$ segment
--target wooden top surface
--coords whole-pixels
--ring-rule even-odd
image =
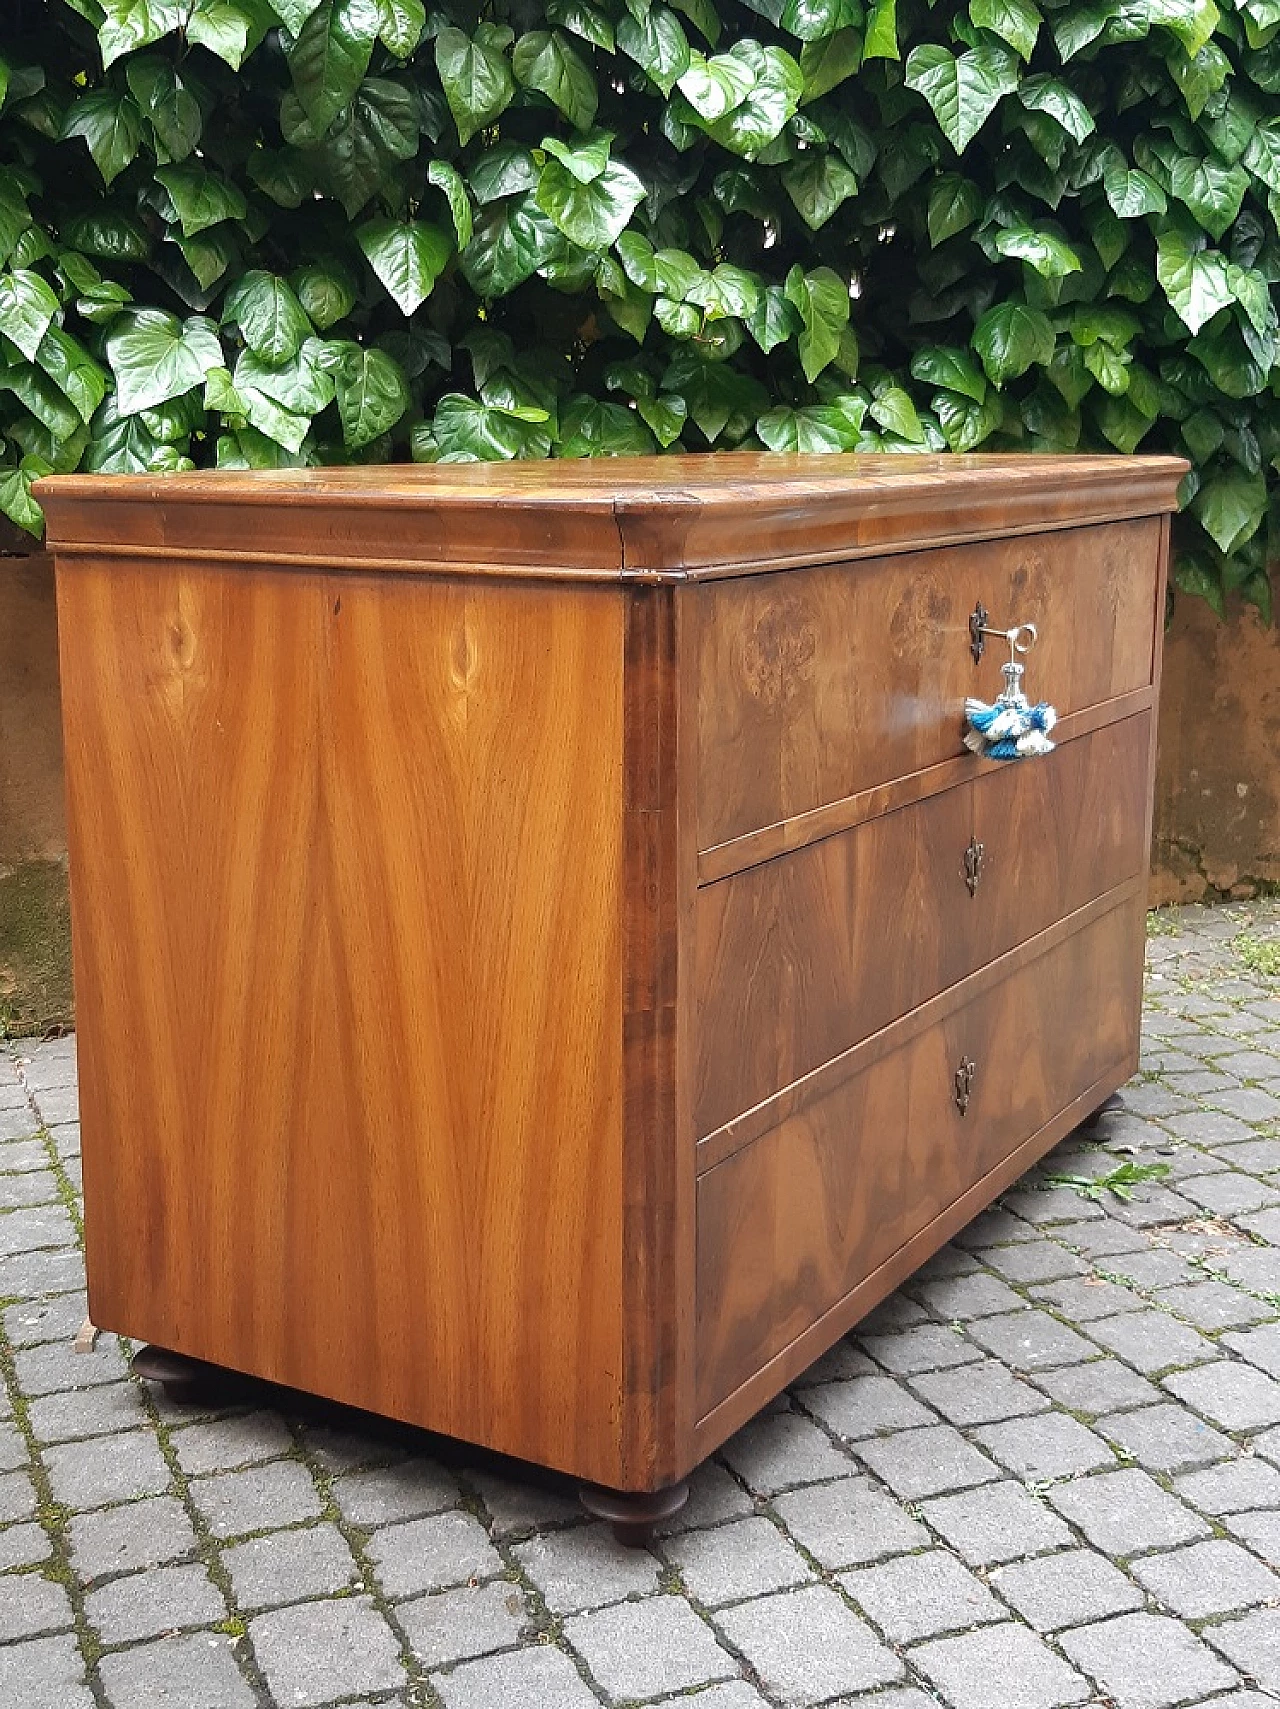
[[[35,489],[47,515],[49,544],[56,553],[171,557],[353,569],[424,570],[602,580],[672,580],[767,570],[1154,514],[1176,508],[1176,488],[1188,464],[1175,457],[883,454],[802,455],[739,452],[572,461],[368,466],[276,471],[207,471],[131,476],[73,475],[44,479]]]

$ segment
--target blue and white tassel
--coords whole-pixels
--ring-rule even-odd
[[[1006,687],[994,703],[988,704],[975,698],[966,698],[964,746],[976,755],[997,760],[1013,760],[1047,754],[1056,747],[1049,734],[1057,722],[1056,710],[1046,702],[1031,704],[1022,690],[1021,681],[1025,667],[1013,658],[1001,667]],[[1035,638],[1034,626],[1026,625],[1008,632],[990,631],[1010,640],[1011,652],[1024,651]],[[1019,644],[1019,636],[1030,631],[1030,641],[1025,645]]]

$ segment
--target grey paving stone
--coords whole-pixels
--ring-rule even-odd
[[[11,1643],[21,1639],[59,1631],[72,1625],[72,1608],[66,1591],[61,1584],[46,1579],[37,1571],[26,1571],[7,1576],[0,1585],[0,1643]]]
[[[1146,1472],[1132,1468],[1076,1480],[1048,1491],[1048,1500],[1098,1548],[1112,1556],[1123,1557],[1140,1551],[1195,1540],[1208,1534],[1209,1528],[1202,1519],[1162,1489]]]
[[[846,1338],[838,1342],[801,1374],[791,1386],[794,1391],[829,1382],[848,1380],[856,1376],[876,1374],[877,1368],[869,1356],[850,1339]]]
[[[996,1480],[1000,1474],[998,1468],[949,1425],[941,1424],[860,1442],[857,1455],[903,1500],[915,1500]]]
[[[804,1559],[782,1532],[765,1517],[749,1517],[710,1531],[693,1532],[670,1541],[663,1550],[670,1562],[679,1570],[684,1584],[698,1602],[709,1608],[806,1583],[814,1576]]]
[[[237,1667],[228,1639],[210,1633],[165,1639],[104,1655],[99,1664],[103,1687],[112,1709],[255,1709],[256,1697]]]
[[[1002,1203],[1010,1212],[1035,1225],[1045,1227],[1057,1224],[1078,1224],[1079,1220],[1101,1219],[1107,1214],[1102,1206],[1082,1198],[1072,1187],[1054,1184],[1034,1184],[1005,1193]]]
[[[1183,1138],[1202,1145],[1230,1144],[1255,1140],[1257,1136],[1254,1129],[1238,1117],[1218,1111],[1196,1110],[1179,1115],[1177,1130]]]
[[[865,1690],[901,1679],[905,1671],[899,1658],[876,1638],[870,1627],[828,1586],[812,1586],[739,1605],[718,1614],[715,1621],[731,1643],[742,1652],[766,1690],[790,1705],[803,1706],[821,1702],[838,1694]]]
[[[1099,1419],[1097,1428],[1142,1466],[1158,1472],[1178,1472],[1230,1458],[1236,1451],[1234,1443],[1186,1408],[1166,1403],[1116,1414]]]
[[[197,1537],[181,1504],[175,1497],[163,1496],[104,1511],[74,1516],[69,1527],[71,1557],[77,1573],[86,1581],[121,1572],[129,1572],[183,1558],[195,1552]]]
[[[1204,1174],[1180,1184],[1181,1193],[1217,1216],[1236,1217],[1241,1213],[1258,1211],[1280,1202],[1280,1194],[1275,1187],[1235,1169],[1218,1173]]]
[[[774,1506],[791,1536],[823,1566],[832,1569],[852,1567],[925,1546],[930,1540],[927,1530],[866,1480],[858,1478],[796,1491],[778,1498]]]
[[[1178,1495],[1206,1514],[1217,1516],[1270,1506],[1280,1507],[1280,1471],[1265,1461],[1254,1457],[1244,1457],[1204,1470],[1192,1472],[1175,1480],[1175,1489]]]
[[[1186,1628],[1172,1619],[1136,1612],[1067,1633],[1059,1640],[1067,1655],[1122,1709],[1166,1709],[1239,1684],[1238,1677]]]
[[[516,1536],[533,1529],[582,1519],[583,1510],[571,1488],[552,1487],[529,1481],[514,1481],[491,1474],[471,1472],[467,1480],[481,1496],[491,1521],[492,1535],[500,1539]],[[707,1463],[690,1478],[690,1507],[697,1499],[697,1493],[709,1479],[726,1478],[719,1467]],[[733,1483],[734,1493],[746,1507],[750,1506],[749,1498]]]
[[[41,1140],[34,1138],[21,1138],[0,1145],[0,1170],[7,1172],[40,1170],[48,1167],[49,1159],[47,1149]],[[27,1131],[34,1134],[37,1129],[36,1117],[31,1116]]]
[[[258,1661],[274,1698],[281,1704],[310,1706],[342,1697],[394,1689],[404,1682],[405,1672],[399,1658],[397,1639],[383,1617],[367,1598],[352,1598],[305,1603],[260,1614],[249,1623],[249,1635]]]
[[[1083,1322],[1132,1310],[1142,1302],[1131,1291],[1100,1276],[1070,1278],[1036,1287],[1032,1291],[1036,1299],[1077,1322]]]
[[[1030,1308],[1022,1311],[980,1320],[972,1325],[969,1333],[987,1350],[1016,1369],[1032,1372],[1057,1366],[1077,1363],[1097,1355],[1097,1349],[1067,1326],[1042,1310]]]
[[[595,1525],[536,1536],[513,1552],[553,1613],[568,1613],[593,1608],[631,1596],[651,1593],[657,1586],[660,1565],[651,1553],[619,1545],[606,1525]],[[723,1538],[727,1532],[718,1529],[710,1533],[693,1533],[695,1537]],[[680,1547],[678,1541],[667,1550]],[[723,1547],[717,1540],[713,1548]]]
[[[260,1467],[191,1479],[189,1493],[216,1537],[230,1538],[265,1529],[282,1527],[321,1515],[321,1504],[312,1479],[304,1466],[295,1461],[276,1461]]]
[[[155,1439],[146,1432],[136,1431],[48,1448],[43,1456],[54,1497],[76,1511],[86,1511],[139,1496],[163,1493],[169,1487],[170,1475]]]
[[[180,1465],[189,1476],[233,1469],[245,1465],[272,1459],[290,1452],[295,1443],[284,1422],[277,1414],[256,1412],[250,1414],[234,1416],[208,1423],[199,1423],[171,1432],[170,1439]]]
[[[1257,1124],[1273,1121],[1280,1116],[1280,1100],[1268,1093],[1257,1088],[1250,1087],[1216,1093],[1208,1100],[1216,1109],[1235,1116],[1248,1123]]]
[[[918,1395],[951,1422],[963,1426],[996,1422],[1045,1410],[1049,1404],[1042,1394],[994,1360],[987,1359],[952,1371],[924,1373],[910,1379],[911,1386]]]
[[[1235,1249],[1221,1252],[1211,1260],[1210,1267],[1241,1287],[1262,1295],[1274,1295],[1280,1292],[1280,1251],[1261,1248],[1242,1242]]]
[[[1011,1606],[1039,1631],[1052,1632],[1144,1606],[1142,1592],[1114,1565],[1096,1552],[1081,1549],[1052,1554],[998,1568],[990,1576],[990,1583]]]
[[[24,1438],[14,1425],[0,1425],[0,1472],[12,1471],[26,1467],[29,1463],[29,1456]]]
[[[920,1288],[920,1297],[937,1315],[950,1321],[967,1321],[978,1317],[1003,1313],[1020,1308],[1025,1302],[1007,1283],[984,1270],[932,1281]]]
[[[706,1462],[689,1476],[689,1498],[685,1506],[670,1520],[656,1528],[657,1535],[672,1535],[722,1523],[730,1518],[755,1512],[753,1499],[724,1467],[714,1462]],[[581,1516],[581,1506],[575,1501],[577,1516]]]
[[[51,1544],[48,1536],[37,1523],[17,1523],[0,1530],[0,1572],[6,1572],[15,1568],[39,1564],[47,1559],[51,1552]]]
[[[5,1106],[0,1109],[0,1138],[9,1141],[19,1141],[38,1132],[40,1125],[39,1117],[27,1104],[25,1099],[19,1103],[14,1103],[7,1100]]]
[[[388,1468],[355,1472],[334,1480],[333,1496],[345,1517],[352,1523],[367,1529],[399,1519],[413,1518],[443,1510],[457,1502],[459,1492],[457,1482],[440,1467],[429,1461],[414,1461]]]
[[[986,1254],[986,1263],[1013,1284],[1028,1286],[1067,1277],[1086,1274],[1089,1268],[1080,1258],[1054,1241],[1042,1238],[1036,1238],[1023,1244],[995,1249]]]
[[[57,1181],[50,1170],[36,1170],[20,1173],[0,1173],[0,1211],[53,1203],[58,1199]]]
[[[1191,1327],[1158,1310],[1145,1310],[1102,1320],[1088,1326],[1091,1337],[1143,1374],[1153,1375],[1161,1371],[1211,1360],[1216,1356],[1214,1344]]]
[[[706,1709],[768,1709],[765,1700],[754,1687],[741,1679],[709,1687],[691,1696],[684,1694],[659,1700],[657,1709]],[[893,1705],[878,1697],[876,1701],[878,1709],[894,1709]],[[902,1705],[900,1709],[912,1709],[911,1705]],[[865,1704],[871,1700],[861,1699]],[[927,1704],[924,1709],[932,1709]]]
[[[74,1227],[67,1212],[61,1205],[18,1210],[0,1216],[0,1256],[29,1252],[45,1248],[74,1246],[76,1238]]]
[[[1093,1220],[1057,1227],[1053,1231],[1054,1239],[1091,1258],[1109,1260],[1100,1267],[1113,1270],[1117,1267],[1111,1260],[1117,1255],[1146,1250],[1148,1238],[1143,1232],[1105,1218],[1101,1221]],[[1150,1131],[1163,1141],[1169,1138],[1162,1131],[1154,1128]],[[1076,1274],[1083,1275],[1086,1266],[1082,1266]]]
[[[345,1590],[359,1580],[358,1569],[345,1538],[333,1524],[323,1523],[302,1529],[278,1531],[223,1550],[221,1559],[229,1574],[237,1603],[244,1609],[261,1609]]]
[[[1265,1175],[1280,1172],[1280,1139],[1251,1137],[1241,1143],[1233,1144],[1222,1152],[1223,1159],[1236,1168],[1258,1175]]]
[[[1267,1693],[1280,1693],[1280,1609],[1269,1608],[1258,1610],[1237,1620],[1206,1627],[1204,1635],[1209,1642]]]
[[[930,1315],[917,1299],[901,1291],[897,1291],[882,1301],[858,1322],[857,1333],[859,1338],[889,1334],[929,1321]]]
[[[73,1076],[69,1075],[60,1083],[52,1085],[27,1080],[43,1123],[50,1127],[76,1121],[79,1116],[78,1100]]]
[[[504,1565],[479,1522],[469,1513],[455,1511],[430,1516],[379,1529],[372,1534],[366,1547],[379,1582],[387,1596],[397,1598],[498,1575]]]
[[[923,1504],[920,1511],[930,1526],[972,1566],[992,1566],[1069,1543],[1071,1534],[1062,1520],[1019,1484],[1006,1481],[957,1495],[943,1497]]]
[[[1188,1199],[1168,1187],[1162,1186],[1137,1188],[1132,1200],[1118,1205],[1109,1213],[1136,1228],[1155,1228],[1163,1225],[1179,1223],[1195,1217],[1200,1209]]]
[[[723,1445],[721,1456],[754,1492],[766,1495],[791,1487],[849,1475],[854,1470],[852,1462],[816,1424],[796,1412],[784,1411],[765,1414],[755,1419]]]
[[[135,1383],[121,1382],[80,1390],[42,1396],[29,1406],[29,1419],[33,1432],[43,1445],[99,1435],[108,1435],[150,1424]]]
[[[891,1335],[867,1337],[863,1341],[864,1348],[876,1362],[897,1376],[947,1368],[977,1361],[980,1351],[949,1325],[925,1324]]]
[[[1275,1316],[1275,1308],[1232,1286],[1216,1280],[1207,1280],[1199,1283],[1160,1290],[1157,1297],[1162,1305],[1209,1332],[1242,1328]]]
[[[26,1519],[35,1515],[36,1508],[36,1495],[34,1486],[26,1472],[16,1471],[11,1473],[0,1475],[0,1523]]]
[[[1058,1706],[1084,1701],[1090,1694],[1087,1682],[1025,1627],[1013,1623],[927,1643],[911,1651],[911,1664],[933,1682],[954,1709],[990,1709],[998,1703],[1002,1709],[1054,1709]]]
[[[1160,1390],[1114,1358],[1103,1358],[1080,1365],[1035,1374],[1035,1384],[1060,1405],[1072,1412],[1095,1416],[1139,1405],[1158,1402],[1162,1398]]]
[[[1222,1338],[1222,1344],[1229,1347],[1247,1361],[1275,1377],[1280,1377],[1280,1324],[1272,1323],[1243,1332],[1226,1334]]]
[[[113,1337],[102,1337],[93,1353],[77,1354],[71,1341],[43,1344],[19,1350],[13,1359],[20,1389],[28,1396],[33,1397],[60,1391],[84,1389],[99,1384],[119,1383],[128,1376],[127,1365]]]
[[[1233,1533],[1249,1544],[1251,1548],[1271,1565],[1280,1570],[1280,1511],[1248,1511],[1224,1516],[1225,1525]]]
[[[840,1581],[846,1591],[893,1644],[900,1645],[1008,1618],[1007,1612],[984,1585],[951,1554],[941,1550],[929,1550],[842,1575]]]
[[[1202,1274],[1180,1254],[1165,1247],[1147,1247],[1142,1250],[1121,1254],[1108,1262],[1108,1269],[1140,1288],[1149,1289],[1190,1285],[1202,1280]]]
[[[987,1263],[986,1252],[1008,1244],[1035,1240],[1038,1236],[1035,1229],[1003,1207],[996,1205],[983,1212],[954,1237],[955,1244],[977,1254]]]
[[[84,1666],[74,1637],[70,1633],[0,1647],[0,1702],[18,1709],[94,1709],[94,1700],[85,1681]]]
[[[1227,1430],[1238,1431],[1262,1428],[1280,1421],[1280,1383],[1249,1365],[1231,1359],[1201,1366],[1193,1370],[1180,1371],[1161,1380],[1163,1387]]]
[[[549,1646],[540,1646],[464,1664],[449,1672],[432,1678],[446,1709],[599,1709],[599,1701],[564,1653]]]
[[[396,1611],[414,1655],[426,1667],[433,1668],[511,1648],[517,1644],[528,1619],[527,1599],[519,1586],[504,1579],[478,1586],[453,1589],[403,1604]],[[510,1700],[504,1698],[494,1700],[497,1704]]]
[[[1224,1539],[1213,1539],[1184,1548],[1152,1555],[1131,1563],[1134,1576],[1174,1613],[1185,1619],[1200,1620],[1280,1599],[1280,1578],[1245,1549]]]
[[[844,1382],[824,1385],[804,1390],[803,1405],[844,1440],[856,1441],[882,1433],[936,1422],[936,1415],[912,1397],[900,1381],[884,1376],[863,1376]]]
[[[0,1295],[33,1298],[83,1291],[85,1283],[84,1258],[78,1249],[35,1251],[0,1259]]]
[[[1280,1213],[1273,1208],[1233,1216],[1233,1222],[1235,1226],[1258,1236],[1271,1246],[1280,1246]]]
[[[613,1702],[651,1697],[738,1675],[741,1671],[731,1655],[719,1644],[714,1634],[682,1598],[666,1595],[635,1602],[625,1602],[569,1618],[564,1626],[565,1637],[582,1658],[596,1682]]]
[[[1115,1464],[1115,1456],[1105,1442],[1077,1420],[1060,1412],[1047,1412],[1031,1417],[975,1428],[973,1438],[1002,1465],[1022,1478],[1036,1481],[1086,1472]]]
[[[226,1618],[227,1609],[222,1596],[210,1580],[204,1566],[192,1565],[165,1567],[115,1579],[99,1589],[88,1591],[85,1602],[86,1617],[106,1644],[115,1645],[186,1628],[211,1626]]]

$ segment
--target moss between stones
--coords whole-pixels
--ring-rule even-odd
[[[51,1034],[69,1030],[74,1023],[67,868],[63,861],[30,861],[11,869],[0,868],[0,1038]]]

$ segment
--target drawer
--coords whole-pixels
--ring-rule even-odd
[[[701,1176],[697,1196],[697,1352],[699,1417],[723,1400],[1069,1104],[1112,1071],[1118,1080],[1137,1060],[1144,917],[1142,892],[1135,888],[1124,901],[923,1029],[904,1022],[902,1044],[872,1040],[848,1075]],[[976,1064],[968,1108],[962,1116],[955,1100],[955,1074],[963,1059]]]
[[[1153,518],[707,584],[697,590],[698,847],[703,851],[961,755],[962,706],[968,694],[991,700],[1001,689],[1002,642],[990,641],[980,663],[971,656],[968,618],[980,600],[997,627],[1034,621],[1041,637],[1027,661],[1029,691],[1066,714],[1151,684],[1162,521]]]
[[[697,1135],[710,1132],[1126,879],[1145,870],[1151,714],[1143,712],[1066,743],[1047,756],[993,768],[964,785],[703,887],[695,902],[695,981],[697,1012],[694,1102]],[[970,843],[981,844],[981,860],[971,892],[964,863]]]

